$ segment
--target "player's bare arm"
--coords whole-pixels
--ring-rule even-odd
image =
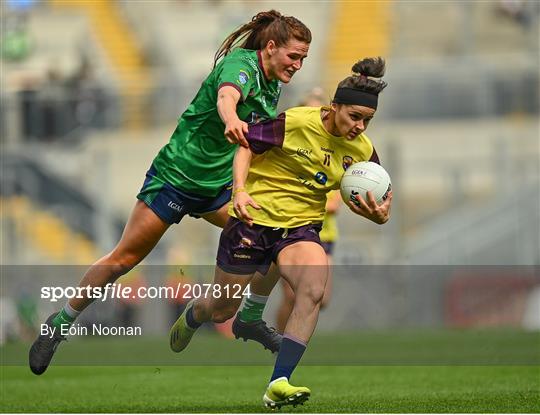
[[[246,206],[251,206],[256,209],[260,209],[259,205],[252,199],[245,189],[245,185],[250,165],[251,165],[252,153],[249,148],[239,147],[235,155],[233,163],[233,207],[236,214],[239,219],[245,222],[251,227],[253,223],[253,218],[249,213]]]
[[[241,97],[240,92],[233,87],[229,86],[223,86],[218,90],[217,109],[220,116],[225,125],[225,129],[224,134],[228,141],[233,144],[237,143],[244,147],[248,147],[248,144],[245,135],[248,131],[248,124],[240,120],[236,112],[236,107]]]

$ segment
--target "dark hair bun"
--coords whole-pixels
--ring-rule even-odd
[[[385,62],[384,58],[380,57],[375,57],[365,58],[359,61],[353,65],[352,70],[353,74],[362,75],[368,77],[381,78],[385,73]]]

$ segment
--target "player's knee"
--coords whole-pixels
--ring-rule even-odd
[[[316,305],[321,306],[324,296],[324,286],[322,285],[312,285],[308,287],[307,288],[304,293],[305,297],[314,305]]]

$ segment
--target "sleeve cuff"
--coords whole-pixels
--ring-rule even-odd
[[[225,82],[219,85],[217,90],[219,91],[222,87],[229,86],[233,87],[234,88],[240,93],[242,103],[245,99],[242,89],[237,85],[235,83],[229,82]]]

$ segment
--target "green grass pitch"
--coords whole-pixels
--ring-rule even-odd
[[[539,334],[503,332],[469,333],[428,332],[415,333],[318,335],[313,340],[314,353],[306,353],[304,365],[298,366],[290,383],[311,387],[313,397],[303,406],[281,408],[284,413],[411,413],[536,413],[540,411]],[[120,412],[241,413],[266,412],[262,404],[262,396],[272,369],[272,357],[256,344],[225,340],[216,336],[201,333],[188,348],[184,356],[167,352],[166,339],[125,339],[112,341],[100,338],[63,343],[54,363],[45,374],[39,377],[35,376],[23,365],[29,345],[12,344],[2,348],[1,391],[1,412]],[[119,349],[138,358],[138,348],[148,357],[141,366],[131,365],[95,365],[92,354],[115,356]],[[378,355],[370,361],[354,360],[355,353],[372,354],[378,351]],[[215,354],[206,365],[201,366],[202,356],[219,349],[224,354]],[[470,360],[481,355],[487,356],[486,360],[476,365]],[[514,344],[514,355],[506,350],[508,346],[503,339]],[[433,351],[432,355],[422,356],[416,350]],[[81,365],[74,364],[74,356],[79,356]],[[399,360],[388,359],[400,351]],[[348,350],[352,358],[342,357]],[[489,349],[488,344],[501,346]],[[447,343],[447,351],[440,348]],[[394,351],[388,344],[396,345]],[[341,360],[334,357],[341,354]],[[259,356],[262,360],[255,364]]]

